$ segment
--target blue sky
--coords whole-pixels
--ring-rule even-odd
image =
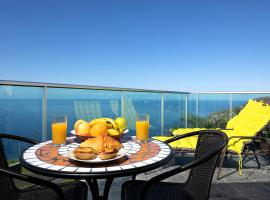
[[[71,1],[50,0],[42,1],[28,1],[0,0],[0,80],[12,80],[75,84],[99,86],[122,87],[183,91],[270,91],[270,1],[243,0],[203,1],[182,0],[174,1],[109,0],[87,1],[89,0]]]

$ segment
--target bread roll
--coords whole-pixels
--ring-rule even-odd
[[[118,150],[109,148],[105,148],[101,153],[100,151],[99,157],[100,159],[105,160],[111,159],[117,156],[117,154]]]
[[[93,153],[76,153],[75,156],[77,159],[84,160],[92,160],[96,158],[97,156]]]
[[[82,160],[91,160],[96,158],[97,157],[94,152],[94,149],[91,147],[79,147],[75,149],[74,152],[73,152],[76,158]]]

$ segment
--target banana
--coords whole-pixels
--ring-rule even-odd
[[[121,134],[119,131],[120,130],[112,129],[108,129],[108,131],[107,131],[109,136],[117,136]]]
[[[101,123],[107,126],[107,128],[112,128],[108,126],[110,125],[107,125],[106,121],[102,118],[97,118],[95,119],[94,119],[89,122],[90,126],[91,127],[92,127],[96,124]]]
[[[102,118],[106,120],[106,123],[111,124],[113,129],[119,130],[118,129],[119,127],[118,126],[114,120],[115,119],[109,118]]]
[[[110,118],[96,118],[98,119],[94,119],[89,122],[90,126],[91,127],[98,123],[101,123],[106,125],[108,129],[111,129],[112,128],[117,130],[118,128],[118,127],[114,120]]]

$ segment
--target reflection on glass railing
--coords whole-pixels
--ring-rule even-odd
[[[148,113],[150,116],[150,129],[149,131],[151,136],[158,135],[162,134],[161,133],[161,95],[160,93],[138,92],[125,92],[124,112],[124,116],[127,120],[127,124],[130,131],[130,135],[135,135],[135,127],[136,113]]]
[[[56,88],[49,88],[47,94],[47,128],[48,136],[47,140],[51,138],[51,129],[50,125],[52,120],[52,116],[58,114],[64,114],[68,116],[68,131],[71,131],[76,120],[81,119],[88,121],[96,118],[105,117],[115,118],[121,115],[121,93],[117,91],[96,90],[78,89]]]

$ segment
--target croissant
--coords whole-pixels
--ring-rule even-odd
[[[95,151],[100,152],[104,150],[106,148],[116,149],[118,151],[122,146],[120,142],[116,140],[109,136],[98,136],[95,138],[90,138],[80,144],[80,147],[92,147]]]
[[[104,150],[105,148],[116,149],[118,151],[122,146],[120,142],[109,136],[103,136],[103,140],[104,142],[103,146]]]
[[[80,144],[80,147],[91,147],[97,152],[99,152],[103,150],[103,139],[101,138],[97,138],[98,137],[94,138],[90,138],[86,140]]]

